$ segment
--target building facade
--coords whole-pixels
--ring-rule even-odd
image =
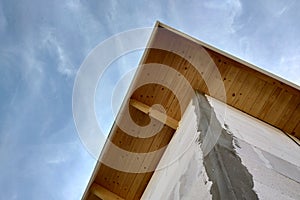
[[[300,88],[291,83],[182,33],[161,23],[157,22],[132,83],[113,126],[83,198],[88,200],[105,199],[300,199],[300,150],[299,146],[300,130]]]

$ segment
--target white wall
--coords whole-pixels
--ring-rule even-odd
[[[254,182],[254,189],[260,199],[295,199],[300,200],[300,147],[293,141],[289,138],[281,131],[255,118],[248,115],[210,97],[208,97],[209,101],[214,109],[217,117],[223,126],[227,124],[229,130],[236,138],[236,150],[241,159],[243,164],[247,167],[248,171],[252,174]]]
[[[178,130],[177,130],[159,164],[158,169],[154,174],[141,199],[151,199],[155,200],[166,199],[174,200],[183,199],[211,199],[211,196],[209,192],[211,184],[208,180],[203,164],[201,151],[197,140],[199,133],[197,130],[197,119],[194,106],[191,102],[183,116],[183,117]]]
[[[233,134],[235,150],[241,159],[242,163],[253,177],[254,186],[253,190],[257,193],[259,199],[273,200],[274,199],[293,199],[300,200],[300,147],[279,130],[275,128],[212,98],[208,97],[210,103],[214,109],[219,122],[223,127]],[[142,199],[151,199],[155,200],[162,199],[212,199],[210,192],[212,182],[209,181],[203,163],[203,155],[200,146],[197,141],[199,133],[197,130],[197,117],[194,106],[191,102],[183,116],[179,127],[171,141],[158,167],[145,191]]]

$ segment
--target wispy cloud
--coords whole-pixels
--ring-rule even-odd
[[[0,33],[5,27],[5,45],[0,44],[1,70],[0,79],[1,84],[0,88],[1,103],[6,112],[0,114],[1,119],[0,128],[0,155],[1,161],[0,172],[0,199],[7,199],[13,197],[17,199],[79,199],[81,196],[91,172],[95,161],[83,147],[79,140],[72,119],[71,106],[71,95],[73,82],[76,71],[82,61],[85,51],[95,44],[86,44],[90,38],[88,33],[89,29],[88,19],[81,21],[82,25],[88,26],[78,30],[74,25],[72,17],[78,14],[72,10],[62,10],[59,3],[54,8],[52,3],[49,7],[42,6],[38,9],[34,9],[26,4],[17,4],[6,2],[9,11],[13,5],[16,15],[9,16],[14,23],[6,24],[7,17],[0,6]],[[2,88],[9,94],[3,96]],[[50,22],[39,21],[39,19],[46,19]],[[15,35],[13,40],[9,40],[12,34]],[[57,19],[65,19],[62,24]],[[68,172],[62,172],[67,166]],[[40,183],[44,185],[42,191],[40,187]],[[17,18],[22,14],[22,19]]]
[[[188,4],[184,2],[180,1],[169,1],[170,7],[166,15],[169,19],[175,17],[176,20],[169,20],[174,24],[173,26],[179,27],[183,31],[199,39],[218,47],[227,47],[232,40],[232,36],[235,32],[237,28],[234,23],[236,18],[239,16],[242,11],[242,5],[239,0],[227,1],[214,0],[212,1],[192,1]]]
[[[42,37],[43,39],[41,43],[42,44],[41,48],[45,48],[49,51],[47,52],[55,52],[56,54],[57,60],[58,62],[57,71],[63,75],[65,75],[69,78],[71,78],[75,76],[77,70],[72,63],[67,53],[56,37],[54,31],[48,28],[49,27],[44,27],[42,30]]]
[[[97,7],[93,8],[88,7],[89,4],[83,4],[81,1],[77,0],[67,0],[64,5],[68,10],[70,12],[70,16],[72,19],[72,21],[70,21],[70,27],[74,28],[73,25],[76,25],[76,29],[72,30],[76,32],[70,34],[75,34],[80,36],[82,46],[80,46],[84,55],[86,55],[99,43],[103,40],[110,36],[110,35],[107,34],[107,28],[110,28],[104,25],[106,25],[107,24],[103,24],[105,20],[99,20],[93,13],[93,9],[97,9],[97,12],[102,13],[105,7],[104,7],[100,9],[103,9],[98,11]]]
[[[65,0],[41,1],[33,0],[31,4],[12,1],[0,1],[0,33],[2,42],[0,46],[1,67],[0,80],[0,101],[2,106],[0,116],[0,156],[1,160],[0,171],[0,198],[5,199],[12,197],[19,199],[28,197],[28,199],[79,199],[82,192],[86,185],[95,161],[88,154],[78,139],[72,119],[71,103],[73,82],[77,70],[83,60],[92,49],[102,41],[115,34],[129,29],[152,26],[155,20],[159,20],[226,51],[260,66],[269,69],[286,78],[300,84],[298,74],[300,74],[299,39],[300,30],[298,25],[299,13],[299,4],[294,0],[285,2],[275,1],[227,1],[215,0],[210,3],[194,0],[188,2],[172,0],[163,2],[158,0],[145,3],[141,1],[130,3],[123,1],[95,1]],[[126,73],[138,59],[129,56],[129,60],[119,60],[114,64],[119,66],[113,72],[116,76],[107,76],[104,80],[104,90],[113,90],[118,78]],[[110,120],[100,113],[105,124]],[[127,89],[123,83],[122,90]],[[41,183],[44,190],[40,191]],[[34,192],[39,192],[36,197]],[[108,101],[106,105],[112,103]]]

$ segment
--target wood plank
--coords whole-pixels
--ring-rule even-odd
[[[195,53],[195,62],[194,60],[195,66],[193,66],[195,69],[195,73],[196,77],[193,78],[192,84],[195,89],[203,93],[208,93],[208,89],[205,80],[207,80],[208,73],[209,74],[210,74],[209,70],[211,70],[210,65],[213,65],[213,61],[209,54],[205,48],[200,47]]]
[[[111,139],[110,139],[112,143],[113,143],[117,146],[124,150],[125,150],[129,151],[131,148],[131,144],[135,141],[133,141],[135,138],[131,136],[126,133],[120,128],[117,125],[116,127],[115,134],[113,134]]]
[[[247,113],[251,113],[250,111],[257,98],[261,92],[265,85],[265,81],[262,80],[257,78],[253,78],[255,79],[255,83],[253,87],[251,88],[249,93],[246,96],[243,101],[241,108],[243,110]]]
[[[142,193],[139,194],[135,191],[139,188],[143,187],[142,185],[141,187],[141,182],[147,182],[149,181],[149,177],[148,180],[145,174],[136,174],[134,181],[130,181],[131,185],[127,187],[129,188],[129,190],[128,194],[126,196],[127,199],[131,199],[134,198],[135,195],[141,196]],[[168,136],[168,135],[169,134],[165,134],[164,137],[168,137],[167,139],[168,141],[166,142],[159,139],[157,141],[153,141],[153,143],[150,147],[154,147],[154,145],[158,145],[157,146],[156,148],[162,146],[158,143],[160,143],[164,145],[168,143],[172,135]],[[167,100],[171,98],[169,97],[166,98],[166,95],[155,95],[155,101],[153,102],[157,102],[163,105],[166,105],[163,102],[164,99]],[[151,163],[154,163],[150,160],[144,160],[143,162],[143,166],[140,167],[143,167],[144,165],[147,166]],[[161,87],[160,89],[159,87],[159,92],[160,92],[163,87]],[[169,109],[165,106],[163,106],[167,109]],[[172,79],[170,79],[168,80],[172,81]],[[167,90],[166,87],[165,90]],[[145,184],[144,187],[146,186]],[[147,172],[146,174],[148,174]]]
[[[233,82],[229,90],[228,89],[229,93],[227,93],[227,103],[232,106],[235,107],[239,100],[238,96],[240,95],[239,92],[245,81],[247,77],[247,73],[246,75],[243,70],[239,70],[238,75],[233,81]]]
[[[109,167],[102,163],[101,163],[100,167],[98,172],[99,172],[94,181],[94,183],[101,185],[107,189],[111,191],[114,191],[115,180],[114,178],[115,172],[119,172],[118,171]]]
[[[270,109],[265,116],[264,119],[265,120],[269,123],[271,124],[275,124],[276,121],[280,118],[281,118],[282,114],[288,105],[292,97],[292,94],[288,93],[286,90],[282,90],[280,94],[278,96],[274,101]]]
[[[136,176],[130,187],[130,188],[127,194],[125,199],[132,200],[139,200],[143,193],[141,190],[140,193],[137,193],[137,192],[139,188],[143,188],[144,191],[146,186],[148,185],[142,185],[143,180],[146,180],[146,182],[149,182],[151,177],[152,177],[153,173],[154,172],[149,172],[148,174],[149,179],[145,179],[145,174],[136,174]]]
[[[124,200],[124,199],[114,193],[113,193],[105,188],[95,183],[93,183],[90,190],[91,190],[92,193],[101,199],[106,200]]]
[[[188,59],[192,62],[193,57],[191,53],[192,49],[192,47],[186,46],[186,47],[183,54],[182,53],[183,59],[182,57],[178,57],[176,60],[175,58],[173,64],[172,62],[172,67],[178,72],[173,79],[171,84],[175,87],[171,90],[178,96],[174,96],[168,99],[166,99],[168,109],[169,107],[170,109],[170,115],[175,119],[179,121],[180,121],[182,114],[182,110],[184,113],[186,103],[188,98],[188,92],[189,92],[188,88],[192,88],[191,83],[192,79],[195,74],[191,74],[191,70],[192,66],[188,60],[184,59],[185,58],[187,58]]]
[[[275,123],[275,126],[278,127],[284,127],[284,126],[289,119],[293,112],[297,109],[297,105],[300,103],[300,96],[293,95],[293,96],[289,102],[287,107],[284,110],[284,111],[280,117]]]
[[[227,99],[231,94],[230,89],[234,83],[234,81],[236,78],[240,70],[237,67],[229,65],[231,66],[229,66],[229,70],[228,72],[223,79],[223,81],[225,88]],[[228,99],[227,100],[228,102]]]
[[[133,98],[146,104],[151,106],[152,105],[156,102],[161,103],[161,99],[160,101],[161,96],[166,96],[163,94],[159,94],[164,92],[162,91],[160,92],[161,85],[158,84],[161,83],[165,83],[166,78],[171,78],[169,77],[168,76],[168,70],[164,69],[166,68],[160,69],[156,67],[158,66],[155,65],[151,66],[143,66],[145,69],[143,74],[141,74],[140,80],[145,83],[145,79],[149,79],[153,84],[152,83],[150,88],[150,86],[142,86],[146,88],[141,88],[142,91],[135,91],[131,98]],[[170,52],[159,50],[155,50],[153,51],[158,51],[160,54],[165,55],[163,59],[160,62],[170,62],[174,59],[173,54],[174,53]],[[159,63],[158,61],[151,61],[151,60],[148,62],[152,62]],[[168,91],[164,91],[165,93]]]
[[[132,186],[134,186],[131,191],[129,191],[127,198],[130,197],[131,197],[134,199],[140,199],[147,185],[151,178],[152,174],[150,173],[143,173],[145,174],[140,174],[137,176],[136,177],[135,182],[132,183]],[[164,134],[163,136],[163,140],[157,141],[156,143],[160,142],[159,147],[160,145],[162,149],[164,147],[166,148],[172,137],[175,132],[173,129],[169,128],[171,134]],[[155,159],[148,159],[143,161],[143,166],[149,166],[147,165],[155,166],[155,169],[159,162],[159,160]],[[138,183],[140,184],[135,184]]]
[[[95,195],[91,193],[88,194],[90,195],[86,198],[83,198],[83,200],[100,200],[100,198],[99,198]]]
[[[135,196],[132,198],[137,200],[141,199],[142,196],[149,182],[150,181],[153,174],[148,173],[144,175],[143,182],[142,180],[139,186],[136,191]]]
[[[159,149],[167,145],[172,137],[174,132],[175,131],[167,126],[164,126],[163,131],[161,132],[165,134],[157,134],[153,142],[150,147],[148,146],[147,145],[148,151],[148,152],[152,152],[154,150]],[[155,170],[149,170],[151,171],[147,173],[143,173],[131,174],[131,176],[125,180],[123,184],[129,190],[125,191],[125,189],[122,193],[122,196],[126,197],[130,191],[130,193],[135,193],[137,188],[141,183],[138,181],[144,181],[143,179],[143,175],[147,174]],[[153,158],[149,157],[146,160],[144,159],[141,160],[140,171],[144,171],[146,169],[143,167],[154,169],[156,166],[158,162],[157,157],[155,163],[153,162]]]
[[[148,176],[152,173],[148,172],[150,173],[137,174],[134,180],[131,184],[130,188],[126,196],[126,199],[136,199],[136,197],[141,196],[143,192],[142,192],[138,194],[137,191],[141,190],[141,188],[145,188],[147,184],[150,180],[151,176]],[[143,163],[141,167],[142,167],[151,165],[156,167],[159,161],[160,160],[153,159],[149,158],[151,159],[143,160]],[[167,141],[168,144],[174,133],[174,129],[173,131],[172,129],[173,133],[172,135],[165,134],[163,140],[161,141],[156,141],[161,143],[160,146],[162,143],[166,143],[163,141]],[[163,153],[162,151],[161,153]]]
[[[235,101],[238,102],[235,104],[237,109],[242,109],[243,104],[247,98],[248,94],[252,91],[251,90],[254,86],[257,80],[254,76],[250,75],[248,75],[241,87],[239,91],[237,91],[236,98],[237,99],[239,99]]]
[[[165,130],[163,129],[151,138],[146,138],[135,140],[137,142],[132,143],[131,146],[131,150],[129,150],[129,155],[131,152],[135,152],[139,151],[144,152],[149,152],[149,147],[150,149],[152,145],[153,147],[153,141],[158,137],[165,134]],[[119,178],[120,183],[123,189],[120,193],[120,196],[125,197],[127,193],[131,186],[131,184],[135,178],[137,174],[135,173],[128,173],[128,176],[123,176]],[[143,162],[143,155],[139,156],[139,154],[137,154],[135,158],[131,156],[125,159],[124,163],[124,166],[128,166],[127,170],[131,170],[129,165],[133,165],[136,167],[142,166]],[[147,128],[145,131],[151,132],[151,127]],[[142,120],[142,119],[143,118],[139,119]]]
[[[165,110],[167,115],[173,118],[172,113],[170,109],[170,107],[168,107],[166,102],[167,102],[168,99],[173,98],[173,94],[171,90],[168,87],[173,84],[172,83],[174,77],[174,73],[170,73],[173,72],[171,67],[170,67],[161,68],[163,69],[156,73],[163,74],[162,80],[161,78],[158,82],[158,83],[162,83],[156,87],[154,98],[152,104],[158,104],[162,106]],[[174,54],[171,52],[169,52],[170,57],[163,62],[164,65],[168,65],[169,62],[173,62],[174,58]]]
[[[134,179],[135,175],[134,174],[129,176],[125,172],[121,172],[117,170],[106,167],[106,168],[103,169],[109,169],[105,171],[99,169],[100,173],[106,174],[106,180],[104,180],[103,184],[112,191],[118,194],[123,197],[121,194],[122,194],[121,190],[128,190],[128,187],[125,186],[123,182],[125,179],[130,181]],[[151,145],[153,138],[142,139],[138,138],[133,138],[131,145],[130,143],[130,148],[128,151],[129,155],[131,153],[129,152],[143,151],[147,152],[147,150],[142,148]],[[129,168],[130,163],[135,163],[135,158],[131,157],[125,157],[122,157],[122,163],[118,163],[122,166],[128,170]],[[143,120],[145,117],[142,116],[139,120]],[[125,124],[126,126],[126,121]]]
[[[130,188],[132,183],[136,176],[136,174],[132,174],[128,177],[122,177],[122,180],[119,181],[122,182],[123,189],[121,193],[122,195],[120,196],[125,196],[127,192]],[[148,152],[149,150],[149,148],[154,147],[153,149],[155,150],[155,148],[159,147],[159,146],[152,144],[149,147],[149,145],[144,143],[143,140],[139,140],[139,142],[138,144],[134,143],[132,144],[133,146],[133,151],[137,150],[137,149],[143,149],[143,152]],[[155,141],[158,137],[166,135],[165,132],[166,134],[165,130],[162,130],[161,132],[157,134],[154,138]],[[130,161],[125,161],[130,163],[132,161],[128,160]],[[166,141],[165,144],[167,144]],[[155,142],[154,140],[153,144],[154,142]],[[134,148],[138,148],[136,149]]]
[[[149,114],[150,111],[150,107],[147,105],[143,103],[133,99],[130,99],[130,105],[141,111],[146,114]]]
[[[276,101],[276,99],[279,95],[280,94],[282,89],[278,87],[276,87],[272,94],[270,96],[267,100],[266,102],[258,114],[258,118],[263,119],[265,119],[265,117],[271,108],[272,104]]]
[[[292,135],[293,135],[298,138],[300,138],[300,121],[296,126],[292,133]]]
[[[175,130],[177,129],[178,125],[178,121],[170,117],[163,113],[158,110],[154,109],[143,103],[133,99],[130,99],[130,105],[150,116],[167,125]]]
[[[153,89],[151,93],[152,95],[154,91],[155,93],[155,89],[154,90]],[[128,179],[125,181],[128,182],[127,180],[131,180],[133,179]],[[128,190],[130,188],[127,184],[128,188],[127,186]],[[162,135],[164,134],[160,134],[158,135]],[[142,146],[145,147],[145,145]],[[128,181],[131,182],[133,181]],[[157,146],[156,144],[155,146]],[[143,142],[142,141],[142,143],[143,143]],[[153,146],[153,145],[152,144],[152,146]]]
[[[171,88],[167,88],[171,91],[170,95],[166,98],[167,97],[162,97],[162,103],[167,108],[167,114],[173,118],[179,121],[181,117],[181,114],[178,114],[180,99],[183,97],[179,96],[178,99],[175,95],[177,90],[178,91],[178,87],[182,81],[187,68],[182,67],[188,65],[188,61],[183,57],[187,57],[191,50],[189,45],[183,43],[180,39],[173,40],[177,45],[171,50],[175,53],[173,53],[173,60],[171,60],[167,63],[163,63],[173,69],[171,73],[167,76],[171,76],[169,84],[173,87]],[[181,95],[180,91],[176,93]]]
[[[121,177],[120,182],[123,189],[123,190],[120,191],[120,196],[125,197],[126,197],[126,195],[131,188],[131,185],[137,175],[137,173],[127,173],[127,175]],[[128,166],[128,169],[126,170],[130,170],[130,165],[134,166],[135,168],[141,166],[143,161],[142,162],[143,156],[141,155],[140,157],[138,153],[136,156],[137,157],[132,157],[126,158],[124,165]],[[151,141],[152,142],[147,143],[143,140],[140,142],[136,142],[132,144],[132,151],[136,151],[138,149],[142,149],[143,152],[147,152],[151,145],[152,147],[153,139],[156,137],[153,137]]]
[[[163,60],[160,63],[170,67],[168,67],[164,68],[161,72],[161,70],[157,70],[151,69],[149,70],[152,70],[154,74],[154,80],[156,80],[158,76],[159,76],[163,77],[159,79],[155,82],[159,83],[163,83],[160,85],[156,84],[155,89],[154,87],[152,91],[148,91],[146,92],[154,96],[154,98],[150,101],[140,101],[150,106],[154,104],[161,104],[165,109],[168,115],[170,116],[170,111],[166,105],[165,101],[168,99],[172,98],[172,92],[164,86],[163,85],[163,84],[170,85],[173,80],[169,73],[168,72],[172,67],[172,63],[177,61],[174,61],[175,58],[181,58],[172,52],[162,51],[160,52],[163,54],[168,54],[168,56]],[[134,95],[133,97],[137,100],[139,100],[140,99],[136,99]],[[140,78],[143,79],[143,77]],[[174,48],[176,47],[171,47]],[[150,73],[152,72],[147,72]]]
[[[271,95],[275,89],[276,88],[272,85],[266,82],[263,88],[257,97],[255,101],[252,105],[249,113],[254,116],[258,116],[259,113]]]
[[[218,69],[219,73],[219,76],[216,72],[215,81],[214,79],[216,89],[215,98],[225,103],[226,103],[227,100],[226,87],[225,83],[226,77],[229,72],[231,67],[232,67],[230,63],[227,62],[227,60],[223,60],[217,55],[214,56],[214,61]]]
[[[244,69],[247,69],[248,73],[251,74],[252,74],[258,78],[259,78],[265,81],[270,84],[274,85],[276,87],[280,88],[284,90],[286,90],[290,93],[294,95],[299,95],[299,91],[296,89],[286,84],[285,84],[280,80],[275,79],[260,72],[251,68],[247,68],[246,66],[243,66]]]
[[[214,48],[214,47],[209,46],[208,48],[206,44],[202,44],[204,45],[208,52],[219,55],[224,58],[235,66],[242,70],[246,70],[248,74],[250,74],[260,79],[265,81],[270,84],[280,88],[285,89],[290,93],[294,95],[300,94],[299,93],[299,86],[294,85],[294,87],[287,81],[270,73],[242,60],[231,55]]]
[[[299,132],[295,132],[296,127],[299,123],[300,119],[300,102],[299,102],[296,108],[292,113],[290,116],[289,120],[287,120],[283,128],[283,130],[290,134],[295,135],[299,135]]]

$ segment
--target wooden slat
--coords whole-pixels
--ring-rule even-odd
[[[235,107],[235,106],[240,100],[239,98],[240,94],[239,92],[243,84],[247,77],[247,74],[243,73],[245,72],[241,70],[240,69],[237,76],[234,80],[231,86],[228,91],[230,92],[227,95],[227,103],[232,106]]]
[[[137,109],[154,118],[167,125],[175,130],[177,129],[178,125],[178,121],[174,119],[159,111],[152,108],[147,105],[133,99],[130,99],[130,105],[131,105]]]
[[[150,110],[150,107],[147,105],[136,100],[132,99],[130,99],[130,105],[136,108],[146,114],[149,114]]]
[[[300,102],[298,102],[297,107],[293,111],[289,118],[289,120],[287,120],[285,124],[283,129],[288,133],[296,136],[299,138],[300,138],[300,132],[295,132],[296,130],[297,125],[299,124],[300,118]]]
[[[271,124],[275,124],[276,121],[280,118],[281,118],[282,114],[288,105],[292,97],[292,94],[288,93],[286,90],[282,90],[281,93],[280,93],[272,104],[272,105],[269,111],[264,118],[267,122]]]
[[[291,115],[292,117],[292,113],[297,109],[297,106],[300,101],[300,96],[293,95],[293,96],[289,102],[288,101],[288,105],[284,110],[284,111],[280,117],[280,119],[279,117],[275,123],[275,126],[280,127],[284,127],[284,125],[285,125],[287,121],[289,121]]]
[[[103,187],[97,184],[93,183],[91,187],[91,192],[95,195],[101,199],[106,200],[124,200],[124,199],[115,194]]]
[[[234,81],[236,78],[240,70],[236,67],[234,66],[230,66],[226,65],[229,67],[227,75],[223,78],[223,82],[224,84],[227,97],[233,94],[231,92],[230,89],[232,85],[233,85]]]
[[[298,138],[300,138],[300,123],[298,123],[295,128],[293,132],[291,132],[295,134],[293,135]]]
[[[249,92],[244,99],[243,104],[241,107],[246,113],[250,113],[251,108],[255,102],[257,98],[261,92],[263,88],[265,85],[265,81],[262,80],[255,77],[254,76],[255,83],[253,87],[251,88]]]
[[[273,92],[269,97],[260,111],[257,117],[261,119],[264,119],[267,114],[271,108],[273,104],[274,103],[281,92],[282,89],[277,87],[276,88]]]
[[[252,105],[249,112],[250,113],[254,116],[258,116],[259,113],[267,101],[268,100],[275,89],[276,88],[272,85],[266,82],[263,88]]]
[[[225,101],[226,103],[227,97],[226,90],[226,86],[225,82],[227,74],[229,73],[229,69],[231,68],[231,63],[228,63],[227,60],[222,60],[219,55],[215,55],[214,61],[219,71],[221,77],[216,76],[214,81],[219,84],[215,84],[217,88],[216,91],[215,98],[221,101]]]
[[[120,196],[125,197],[127,193],[131,187],[131,184],[137,175],[138,174],[132,173],[128,173],[124,175],[124,173],[118,172],[114,169],[114,174],[121,174],[118,178],[120,185],[121,186],[116,185],[113,189],[116,193],[120,194]],[[131,148],[128,153],[140,151],[143,152],[149,152],[149,148],[151,147],[153,142],[156,138],[161,136],[164,135],[165,131],[166,130],[162,130],[159,134],[158,132],[154,137],[149,138],[150,140],[147,139],[135,138],[131,144]],[[136,165],[141,165],[143,163],[142,158],[141,159],[138,155],[135,157],[124,158],[124,160],[122,164],[125,166]],[[124,188],[122,189],[118,191],[118,188]],[[141,164],[137,164],[137,163],[141,163]]]
[[[100,200],[100,198],[95,195],[91,193],[90,193],[88,197],[87,196],[87,200]]]
[[[115,193],[119,193],[120,190],[127,190],[129,189],[125,187],[127,186],[122,185],[122,180],[124,180],[124,176],[127,176],[128,173],[118,171],[114,169],[112,169],[108,167],[103,167],[104,165],[102,164],[100,170],[99,168],[99,173],[103,175],[96,178],[97,182],[99,182],[103,185],[108,188]],[[125,164],[127,166],[130,161],[125,157],[123,163],[119,163],[121,164]],[[136,149],[140,149],[141,141],[140,143],[137,139],[134,144],[138,145],[140,146]],[[110,136],[115,134],[115,129],[112,129],[112,134],[110,134]],[[134,145],[133,147],[131,143],[131,148],[135,148],[137,147]],[[133,149],[129,149],[129,152],[133,151],[131,150]],[[145,118],[146,117],[142,117],[143,121]],[[125,125],[126,127],[126,123],[122,125]],[[139,112],[141,111],[135,110]],[[123,140],[121,139],[120,139],[121,141]],[[129,180],[131,179],[129,178],[128,178]],[[137,138],[132,138],[135,139]]]
[[[131,181],[131,184],[130,189],[127,194],[126,197],[126,199],[140,199],[141,196],[148,182],[149,182],[152,175],[152,173],[145,173],[141,174],[137,174],[135,177],[134,181]],[[157,166],[158,162],[157,160],[149,159],[150,160],[145,160],[143,161],[143,165],[140,167],[146,166],[150,164],[153,165],[153,164]],[[156,143],[160,143],[161,146],[164,140],[165,141],[170,141],[172,137],[172,135],[165,134],[163,137],[163,140],[160,141],[156,141]]]
[[[136,190],[138,189],[143,182],[149,182],[150,178],[149,180],[148,174],[152,174],[152,171],[147,173],[132,174],[131,173],[129,178],[126,178],[124,185],[128,188],[128,190],[122,192],[122,196],[127,197],[128,197],[128,193],[135,193],[141,197],[142,193],[137,194]],[[167,126],[165,126],[162,131],[162,132],[166,134],[159,134],[157,138],[156,136],[151,146],[148,150],[148,152],[152,152],[155,149],[159,149],[167,145],[172,137],[174,132],[174,130]],[[150,166],[157,165],[158,161],[156,159],[155,164],[153,160],[143,160],[141,165],[140,166],[141,171],[143,171],[145,166]]]
[[[236,99],[239,99],[235,105],[237,109],[242,109],[242,107],[245,101],[247,101],[247,97],[254,85],[255,85],[256,79],[254,76],[250,75],[248,75],[244,82],[239,90],[236,95]],[[250,95],[252,95],[251,93]]]

